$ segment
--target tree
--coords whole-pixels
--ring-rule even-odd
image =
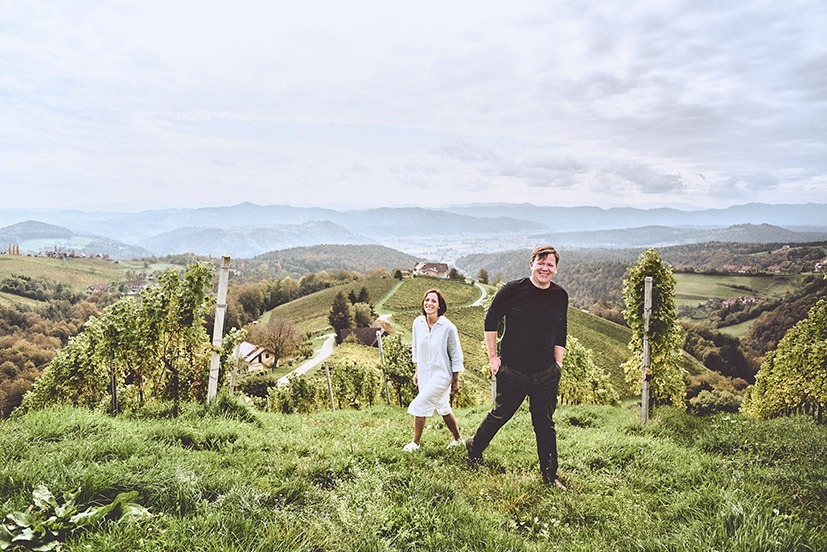
[[[397,404],[401,407],[409,403],[416,395],[417,389],[413,384],[413,378],[415,371],[410,345],[403,344],[400,334],[396,333],[383,339],[383,344],[385,364],[385,371],[391,393],[396,396]]]
[[[488,284],[489,282],[488,278],[488,274],[486,270],[481,268],[478,273],[477,279],[480,283],[484,284]]]
[[[662,261],[656,250],[650,248],[641,254],[636,264],[628,269],[627,276],[623,281],[623,297],[626,308],[623,315],[632,333],[632,337],[628,347],[633,354],[623,365],[627,381],[640,392],[643,356],[645,278],[650,275],[653,279],[652,292],[652,307],[649,326],[650,363],[647,377],[650,382],[650,395],[653,403],[668,403],[683,408],[686,389],[684,381],[685,371],[682,366],[681,345],[681,330],[678,322],[675,295],[676,280],[670,267]]]
[[[448,279],[452,280],[463,281],[464,281],[464,277],[455,267],[451,267],[450,271],[449,269]]]
[[[362,286],[360,290],[357,298],[357,302],[369,304],[370,302],[370,296],[368,291],[366,287]]]
[[[343,292],[339,291],[334,298],[331,308],[328,315],[328,320],[337,335],[337,341],[341,343],[341,331],[353,326],[353,320],[350,312],[349,303]]]
[[[257,283],[241,284],[234,289],[234,294],[246,315],[244,320],[254,320],[258,318],[264,310],[264,294],[261,286]]]
[[[287,318],[271,315],[266,324],[260,324],[253,326],[250,332],[250,340],[254,343],[267,349],[273,353],[275,366],[278,366],[280,360],[294,354],[303,343],[304,337],[293,322]]]
[[[827,402],[827,300],[821,299],[809,312],[807,318],[799,322],[788,331],[779,343],[776,349],[766,355],[757,375],[755,384],[748,390],[743,406],[743,412],[758,417],[766,418],[783,415],[804,408],[810,408],[822,412]]]
[[[358,302],[353,305],[353,319],[355,327],[360,328],[368,327],[376,318],[372,305],[364,302]]]

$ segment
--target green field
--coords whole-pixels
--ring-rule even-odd
[[[434,288],[439,289],[445,297],[449,310],[457,307],[470,305],[480,297],[481,292],[477,287],[463,282],[450,280],[443,280],[424,277],[405,279],[398,290],[384,302],[384,307],[395,311],[410,309],[419,310],[424,293],[429,289]]]
[[[116,522],[106,521],[68,539],[65,551],[176,551],[192,550],[242,552],[379,551],[633,551],[806,551],[827,550],[827,428],[802,417],[760,421],[733,414],[699,418],[668,408],[655,408],[647,425],[641,426],[637,409],[622,407],[562,406],[556,412],[561,477],[568,487],[566,492],[541,485],[530,416],[525,406],[503,427],[485,453],[485,464],[475,471],[466,466],[463,450],[446,449],[449,433],[438,418],[428,422],[419,452],[406,454],[400,449],[410,439],[411,418],[403,408],[381,404],[367,409],[287,415],[245,412],[217,400],[214,410],[187,404],[181,417],[170,419],[158,405],[141,416],[117,416],[64,407],[29,413],[0,423],[0,517],[32,505],[32,489],[43,483],[62,504],[64,494],[78,490],[77,505],[108,504],[121,492],[137,490],[136,502],[148,510],[149,516]],[[481,407],[455,409],[463,436],[472,434],[488,409]]]
[[[439,287],[446,296],[449,307],[446,316],[457,326],[465,359],[465,366],[469,373],[465,376],[476,389],[480,390],[488,386],[488,360],[483,344],[483,321],[485,313],[482,307],[459,306],[469,304],[479,299],[479,288],[459,282],[418,278],[403,280],[401,284],[395,281],[377,280],[366,282],[371,297],[379,297],[396,287],[395,291],[385,299],[381,310],[392,315],[390,319],[396,330],[402,333],[404,341],[410,342],[410,329],[414,318],[419,315],[419,307],[422,295],[430,287]],[[630,395],[620,366],[628,356],[627,344],[630,338],[629,330],[619,325],[574,309],[569,309],[569,334],[579,339],[584,346],[592,350],[595,363],[610,375],[612,383],[623,398]],[[278,307],[269,312],[292,319],[302,331],[325,333],[330,331],[327,316],[335,294],[341,290],[346,294],[351,290],[357,291],[364,283],[357,282],[320,291]]]
[[[161,263],[150,264],[139,261],[123,261],[115,262],[98,259],[82,259],[76,258],[58,259],[43,257],[0,255],[0,279],[14,274],[61,283],[69,288],[75,293],[81,293],[94,284],[109,284],[125,282],[129,276],[128,272],[138,273],[143,272],[158,272],[171,268],[182,268],[181,266]]]
[[[718,328],[718,332],[738,338],[740,338],[744,336],[755,321],[755,319],[751,319],[753,320],[748,320],[741,323],[722,327]]]
[[[331,330],[327,318],[334,299],[337,293],[342,292],[347,296],[351,290],[358,294],[362,286],[366,288],[372,301],[382,298],[398,281],[386,278],[353,282],[325,289],[297,299],[269,311],[262,316],[261,321],[265,322],[273,315],[286,318],[294,322],[302,332],[309,332],[314,334],[325,333]]]
[[[0,292],[0,305],[16,305],[20,307],[34,309],[40,308],[46,306],[47,302],[40,301],[5,292]]]
[[[364,282],[356,282],[323,290],[280,306],[264,316],[261,320],[266,320],[270,313],[285,317],[296,323],[301,331],[309,331],[317,334],[330,332],[327,316],[335,294],[342,290],[346,295],[350,290],[358,291],[365,284],[372,298],[383,298],[390,290],[397,289],[383,300],[381,311],[390,313],[395,330],[402,333],[404,341],[410,342],[410,329],[414,318],[419,315],[421,297],[428,288],[437,287],[443,291],[449,306],[446,316],[457,326],[465,359],[465,366],[474,385],[480,388],[487,386],[488,372],[487,356],[483,344],[483,321],[485,313],[482,307],[460,306],[470,304],[479,298],[479,288],[459,282],[418,278],[402,280],[401,284],[394,280],[371,280]],[[610,375],[612,383],[623,398],[630,395],[620,366],[628,357],[629,329],[619,325],[572,308],[569,312],[569,334],[575,336],[586,347],[592,350],[594,362]]]
[[[54,282],[59,282],[69,287],[73,292],[78,293],[84,291],[92,284],[106,284],[125,281],[127,266],[99,259],[55,259],[44,257],[36,257],[5,255],[0,255],[0,278],[6,277],[12,274],[26,276],[36,279],[44,279]]]
[[[594,362],[610,376],[611,382],[622,398],[631,395],[625,380],[621,364],[627,360],[629,356],[628,344],[631,338],[631,332],[628,328],[601,318],[589,314],[570,307],[568,317],[568,333],[576,338],[587,348],[592,350]]]
[[[780,298],[800,286],[804,276],[800,275],[772,275],[762,276],[740,275],[713,275],[682,273],[676,273],[676,298],[679,306],[696,306],[711,298],[735,298],[747,295],[754,295],[760,298]]]

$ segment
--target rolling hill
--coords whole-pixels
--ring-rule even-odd
[[[128,259],[151,256],[151,252],[139,246],[127,244],[116,240],[100,236],[77,234],[70,229],[55,225],[31,220],[0,228],[0,250],[5,251],[8,245],[13,244],[18,245],[22,253],[36,254],[41,252],[59,250],[65,252],[77,252],[89,257],[104,253],[113,259]]]
[[[390,271],[396,268],[412,268],[421,259],[384,246],[376,245],[360,245],[326,244],[311,246],[290,248],[270,252],[255,256],[250,264],[253,265],[257,262],[278,262],[285,271],[300,274],[315,272],[341,270],[357,271],[363,273],[376,268],[382,268]]]

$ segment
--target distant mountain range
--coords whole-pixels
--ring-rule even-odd
[[[0,252],[10,244],[18,244],[24,253],[58,248],[91,254],[104,253],[118,259],[181,253],[247,258],[282,249],[323,244],[378,244],[421,257],[435,257],[447,261],[464,254],[529,247],[542,241],[565,247],[602,247],[606,248],[662,246],[710,241],[771,243],[786,242],[794,243],[827,240],[827,204],[766,205],[756,203],[720,209],[697,210],[577,207],[551,207],[526,204],[483,204],[447,207],[442,209],[409,208],[386,208],[352,211],[245,203],[232,206],[211,208],[154,210],[135,213],[64,210],[0,209]]]
[[[680,210],[672,208],[645,209],[626,207],[605,209],[597,207],[567,207],[537,206],[530,204],[511,204],[494,203],[448,207],[447,211],[473,216],[503,216],[539,223],[557,232],[567,232],[635,228],[645,226],[694,227],[722,228],[742,224],[768,224],[795,230],[827,229],[827,204],[780,204],[776,205],[753,203],[717,209],[713,208],[698,210]]]

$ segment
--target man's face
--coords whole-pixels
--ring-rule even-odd
[[[549,286],[553,278],[557,272],[557,265],[555,257],[552,253],[542,257],[537,257],[531,264],[531,279],[536,286],[541,288],[545,288]]]

